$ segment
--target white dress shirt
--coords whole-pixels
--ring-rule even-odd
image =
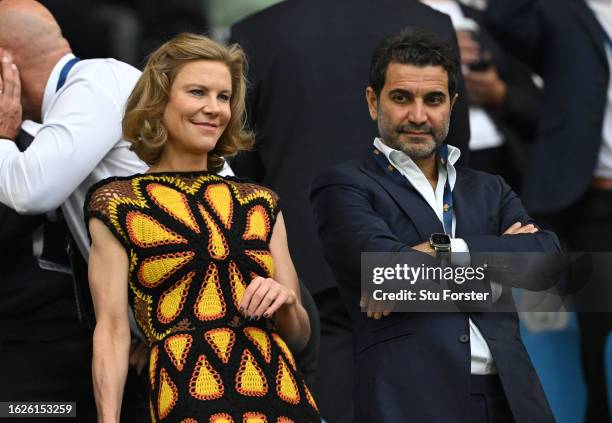
[[[598,177],[612,179],[612,76],[608,78],[607,97],[607,101],[604,113],[604,118],[602,135],[603,141],[599,151],[598,162],[594,174]],[[608,37],[612,37],[612,2],[609,0],[587,0],[587,4],[591,9],[604,30],[607,33]],[[612,75],[612,44],[608,42],[604,42],[604,47],[605,48],[609,71]]]
[[[54,67],[46,84],[42,106],[42,123],[32,143],[25,152],[20,152],[14,142],[0,139],[0,201],[21,214],[40,214],[62,207],[68,225],[83,255],[88,257],[89,243],[83,219],[83,207],[86,192],[91,185],[100,180],[113,175],[128,175],[146,170],[148,166],[129,150],[129,143],[121,137],[121,122],[126,101],[140,75],[139,71],[131,66],[113,59],[94,59],[78,61],[70,71],[63,87],[56,93],[56,88],[62,67],[75,56],[67,53]]]
[[[408,155],[400,151],[392,149],[383,143],[380,139],[376,138],[373,145],[385,155],[387,159],[411,184],[435,212],[439,220],[443,223],[443,195],[447,177],[452,192],[456,181],[456,170],[454,166],[460,156],[460,150],[454,146],[448,145],[449,153],[447,167],[438,166],[438,180],[435,191],[421,170]],[[471,374],[480,375],[496,374],[497,372],[493,358],[485,339],[474,322],[469,318],[471,362]],[[456,223],[456,217],[453,210],[452,227],[451,252],[469,252],[469,248],[464,240],[460,238],[454,238]],[[494,298],[500,295],[493,295]]]

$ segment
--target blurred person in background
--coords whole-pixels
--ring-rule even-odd
[[[462,69],[470,102],[469,110],[471,135],[470,142],[470,167],[490,173],[502,175],[511,187],[518,191],[521,185],[528,147],[533,138],[540,111],[540,90],[535,84],[530,71],[526,66],[505,52],[483,26],[483,12],[463,4],[456,0],[421,0],[425,4],[450,16],[456,31],[460,49]]]
[[[84,259],[88,254],[88,241],[83,219],[84,195],[90,185],[107,176],[131,174],[146,168],[121,137],[121,121],[124,105],[140,73],[136,68],[112,59],[78,60],[53,16],[40,3],[29,0],[2,0],[0,4],[0,57],[2,65],[2,77],[0,83],[0,203],[20,214],[46,215],[59,229],[51,232],[52,225],[45,225],[42,238],[34,234],[49,249],[42,254],[43,260],[50,254],[53,259],[45,261],[64,263],[65,235],[71,234],[71,270],[75,277],[75,291],[86,291]],[[46,384],[74,384],[72,389],[83,388],[74,398],[92,392],[86,387],[91,378],[90,371],[78,363],[91,360],[91,332],[76,330],[74,321],[69,322],[66,316],[71,309],[61,310],[65,325],[50,312],[24,332],[30,343],[4,345],[2,352],[20,360],[0,360],[8,368],[4,375],[36,368],[29,362],[32,355],[51,367],[47,373],[40,373],[40,388],[45,389]],[[22,319],[31,313],[32,319],[60,306],[57,299],[60,285],[44,285],[44,279],[24,282],[22,291],[14,283],[10,297],[3,299],[7,302],[18,301],[36,290],[36,302],[16,315],[4,315],[3,319]],[[26,378],[14,377],[11,385],[3,384],[16,392],[24,392],[23,401],[28,399],[29,382]],[[147,412],[146,402],[134,398],[126,403],[137,420],[139,412]],[[81,301],[81,315],[83,323],[91,325],[85,301]],[[29,140],[22,142],[17,138],[21,125],[32,135]],[[66,381],[52,365],[63,359]],[[33,236],[26,230],[21,238],[27,241]],[[25,269],[22,277],[27,277],[30,271]],[[14,282],[18,283],[20,277],[16,272]],[[42,331],[51,325],[55,330]],[[63,399],[70,401],[72,396],[66,395]],[[141,379],[129,378],[136,384]],[[28,125],[22,124],[24,120],[32,121]],[[88,294],[78,299],[87,300]],[[32,287],[38,281],[42,286]],[[54,239],[60,242],[48,244]],[[81,407],[77,404],[79,417]]]
[[[488,28],[508,50],[526,62],[544,81],[543,105],[534,145],[527,164],[522,194],[525,205],[543,226],[555,230],[571,251],[610,251],[612,247],[612,89],[612,7],[609,0],[490,0],[486,18]],[[606,340],[612,325],[612,313],[588,313],[593,304],[577,304],[581,342],[582,366],[587,388],[586,422],[610,422],[604,355]],[[603,292],[601,297],[607,300],[608,294]]]
[[[449,18],[415,0],[337,0],[332,2],[321,0],[287,0],[246,18],[232,27],[231,39],[243,46],[249,58],[248,79],[251,85],[247,98],[249,124],[257,136],[254,151],[239,154],[231,164],[238,176],[247,176],[273,188],[283,200],[288,235],[298,274],[315,299],[321,318],[321,344],[315,394],[323,416],[330,423],[351,422],[353,418],[353,383],[352,324],[329,269],[324,260],[310,209],[309,192],[312,179],[319,170],[348,159],[356,158],[369,151],[369,146],[357,141],[369,134],[375,136],[377,127],[370,119],[363,98],[363,89],[367,85],[368,67],[372,50],[383,36],[407,26],[420,26],[432,30],[456,47],[456,36]],[[453,114],[449,142],[462,150],[462,158],[467,161],[469,133],[467,97],[461,76],[459,82],[459,97]]]

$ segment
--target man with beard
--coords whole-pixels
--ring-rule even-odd
[[[517,313],[395,313],[374,308],[360,313],[361,252],[423,252],[435,257],[442,252],[559,252],[558,240],[553,233],[539,230],[525,211],[518,197],[500,177],[454,165],[462,152],[457,148],[443,143],[448,133],[451,113],[456,100],[458,64],[449,45],[431,33],[415,31],[388,37],[379,44],[372,58],[366,98],[371,118],[377,122],[379,134],[369,155],[361,160],[344,163],[321,173],[314,181],[311,196],[324,254],[331,267],[353,322],[355,352],[355,420],[360,422],[437,421],[500,422],[527,421],[550,422],[554,419],[536,373],[521,341]],[[509,299],[510,291],[499,292],[491,286],[493,298]]]
[[[351,321],[330,270],[321,252],[309,205],[309,192],[312,181],[319,171],[342,162],[359,158],[370,151],[369,145],[359,140],[374,138],[377,134],[376,125],[368,119],[362,89],[367,80],[369,57],[380,39],[407,26],[425,28],[437,34],[459,50],[453,26],[448,16],[414,0],[286,0],[246,18],[232,27],[232,41],[240,43],[249,57],[247,107],[250,127],[257,135],[254,150],[237,156],[231,163],[236,175],[249,178],[273,188],[281,198],[294,262],[300,278],[313,296],[320,315],[320,349],[318,354],[304,355],[318,369],[313,392],[323,417],[328,423],[352,423],[353,398],[352,393],[353,377]],[[463,150],[460,160],[464,166],[468,163],[470,133],[467,95],[461,95],[455,105],[448,141]],[[459,93],[466,93],[461,74],[457,85]]]

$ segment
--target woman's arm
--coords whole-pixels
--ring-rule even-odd
[[[89,281],[96,317],[96,324],[93,341],[93,363],[92,367],[95,397],[98,414],[98,423],[119,422],[123,391],[128,369],[128,362],[130,343],[130,334],[128,312],[127,283],[128,271],[128,258],[126,252],[120,243],[100,220],[93,218],[88,222],[92,240],[92,245],[89,257]]]
[[[258,277],[254,279],[245,291],[241,304],[241,309],[247,317],[258,318],[263,317],[267,318],[274,315],[277,331],[289,345],[293,351],[297,353],[305,347],[310,337],[310,325],[307,313],[301,303],[300,292],[298,277],[291,259],[288,247],[286,231],[283,216],[279,212],[269,245],[275,267],[274,279]]]

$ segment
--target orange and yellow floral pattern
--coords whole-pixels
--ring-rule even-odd
[[[87,196],[86,218],[101,219],[125,248],[129,259],[129,300],[139,326],[151,347],[149,366],[151,420],[159,422],[200,423],[277,422],[319,422],[320,418],[313,398],[300,376],[291,351],[274,329],[271,319],[247,322],[238,309],[245,291],[254,276],[274,277],[274,263],[269,244],[278,211],[278,198],[272,190],[233,178],[222,177],[207,172],[163,173],[110,178],[93,186]]]

